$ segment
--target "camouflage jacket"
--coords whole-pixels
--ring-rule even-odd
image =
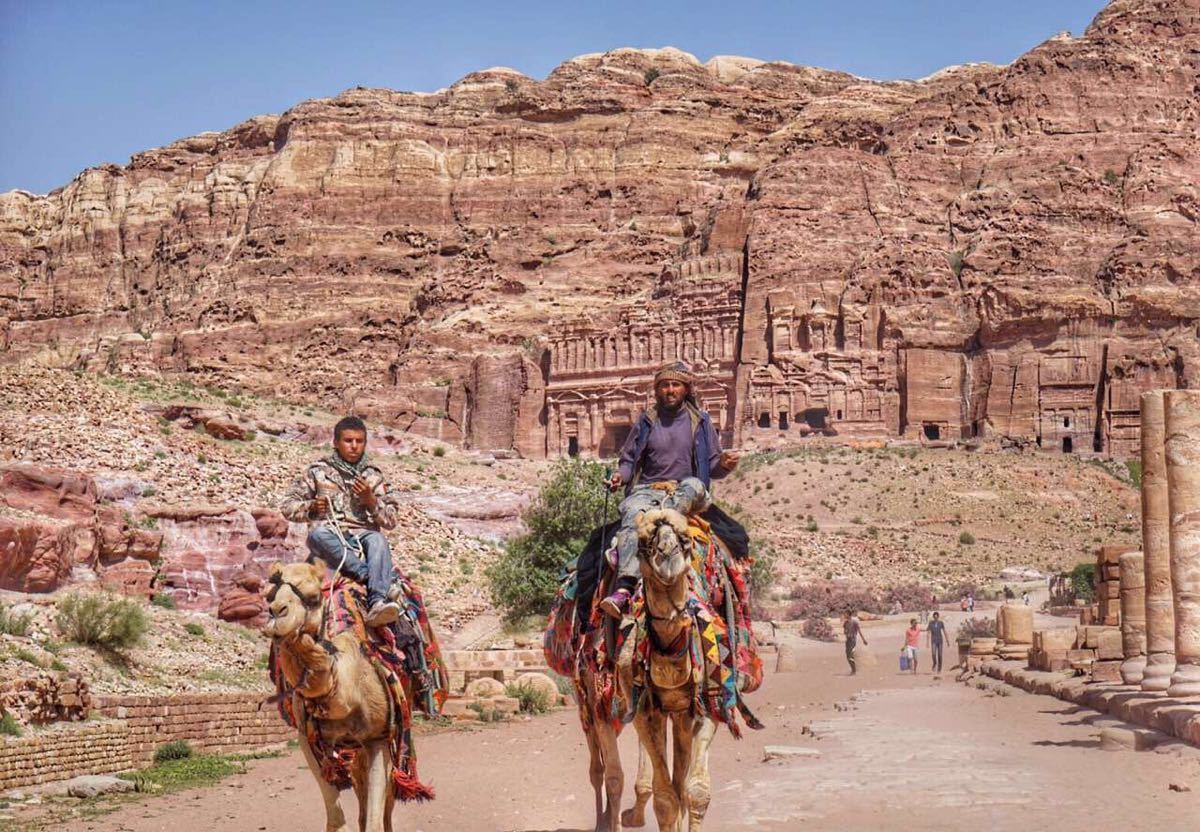
[[[400,507],[399,493],[387,484],[381,469],[369,464],[363,468],[362,474],[376,495],[376,505],[374,511],[368,509],[355,497],[351,486],[353,479],[344,474],[326,460],[321,460],[310,465],[302,476],[294,482],[284,496],[279,510],[289,519],[297,522],[316,521],[320,519],[311,513],[312,503],[318,497],[329,497],[332,515],[347,530],[377,530],[394,528],[397,524]]]

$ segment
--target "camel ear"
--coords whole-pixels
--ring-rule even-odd
[[[314,559],[308,564],[313,576],[319,583],[323,583],[326,579],[328,568],[324,561]]]
[[[268,580],[273,583],[279,583],[282,578],[283,563],[277,561],[270,566],[268,572]]]
[[[678,537],[685,538],[688,533],[688,522],[686,517],[681,513],[672,509],[662,509],[662,519],[670,525]]]
[[[658,518],[661,512],[658,510],[650,510],[641,513],[635,519],[635,530],[638,540],[643,543],[648,542],[653,536],[657,523]]]

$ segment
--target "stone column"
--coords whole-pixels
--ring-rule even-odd
[[[1180,697],[1200,695],[1200,390],[1178,390],[1165,393],[1166,463],[1169,487],[1170,523],[1170,558],[1174,605],[1176,667],[1167,694]]]
[[[1124,661],[1120,669],[1123,682],[1128,685],[1139,685],[1142,681],[1146,664],[1145,589],[1144,559],[1141,552],[1130,552],[1120,555],[1120,589],[1121,623]]]
[[[1174,599],[1172,594],[1169,545],[1168,491],[1164,450],[1165,434],[1162,390],[1144,393],[1141,397],[1142,505],[1142,525],[1145,580],[1146,648],[1147,661],[1141,687],[1146,691],[1165,691],[1169,686],[1175,663]]]

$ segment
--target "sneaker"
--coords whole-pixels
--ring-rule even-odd
[[[391,624],[399,617],[400,611],[399,605],[391,601],[376,601],[370,608],[366,616],[366,624],[370,627],[375,628]]]
[[[388,600],[398,602],[404,599],[405,595],[403,587],[400,581],[396,580],[389,588],[386,595]]]
[[[621,587],[601,601],[599,607],[601,611],[610,616],[618,619],[622,618],[632,596],[632,593],[627,589]]]

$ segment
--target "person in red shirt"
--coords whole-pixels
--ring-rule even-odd
[[[915,618],[910,620],[910,626],[905,632],[905,653],[909,661],[909,668],[913,674],[917,674],[918,656],[921,631],[918,622]]]

